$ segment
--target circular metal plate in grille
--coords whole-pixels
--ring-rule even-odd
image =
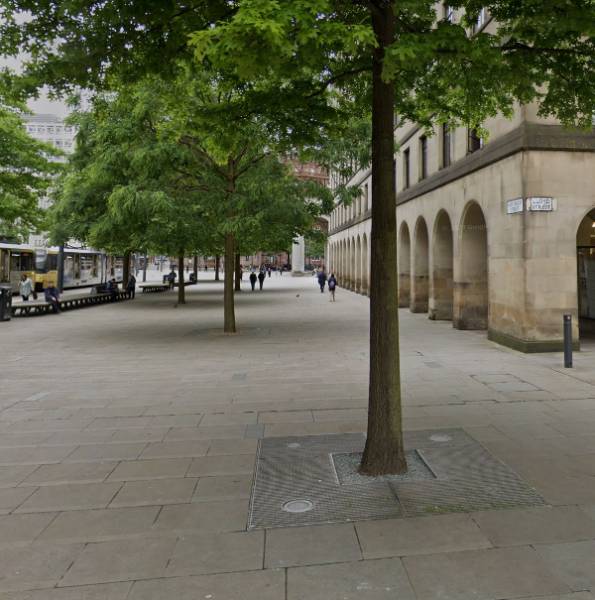
[[[452,440],[452,439],[449,435],[441,434],[433,434],[435,435],[431,435],[429,439],[434,442],[448,442]]]
[[[310,511],[313,507],[313,503],[311,501],[303,499],[289,501],[282,505],[282,509],[287,512],[294,513],[301,513]]]

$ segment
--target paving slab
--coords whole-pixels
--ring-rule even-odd
[[[248,510],[248,500],[226,500],[198,502],[190,504],[164,506],[155,524],[155,530],[183,534],[191,533],[236,531],[245,530],[246,526]]]
[[[187,458],[180,459],[157,459],[133,461],[124,461],[119,464],[108,477],[107,481],[127,481],[176,478],[185,476],[191,463],[191,459]]]
[[[73,451],[63,462],[85,462],[118,461],[135,460],[145,448],[145,442],[132,444],[128,443],[108,444],[88,444],[80,446]]]
[[[179,539],[165,572],[166,576],[196,575],[228,572],[251,571],[262,569],[264,549],[264,532],[232,532],[203,535],[185,535]]]
[[[154,506],[170,504],[183,504],[191,501],[198,480],[195,478],[176,478],[172,479],[163,479],[136,481],[126,481],[110,503],[110,508],[120,507],[143,506]]]
[[[25,592],[16,592],[0,593],[0,600],[126,600],[132,584],[131,582],[121,582],[123,583],[105,584],[69,588],[33,590]]]
[[[405,557],[403,561],[418,600],[476,600],[560,594],[568,593],[572,589],[562,579],[553,575],[551,569],[532,547],[500,548]]]
[[[31,542],[41,534],[56,517],[57,513],[42,513],[38,514],[16,514],[0,516],[0,545],[12,545],[18,543]]]
[[[252,482],[252,475],[231,475],[226,476],[200,477],[191,501],[196,502],[211,501],[218,500],[249,499]]]
[[[83,542],[91,542],[106,541],[144,534],[150,534],[152,526],[159,512],[159,507],[129,508],[69,511],[59,514],[43,532],[38,538],[38,541]],[[36,515],[21,515],[25,516],[38,516]]]
[[[376,520],[356,523],[356,528],[363,555],[365,559],[418,554],[426,554],[442,552],[488,548],[492,545],[486,536],[468,515],[451,514],[449,515],[433,516],[405,519]]]
[[[336,564],[289,568],[287,572],[287,600],[329,600],[335,598],[345,600],[417,600],[400,559],[380,559]]]
[[[273,529],[267,530],[265,564],[265,568],[274,568],[360,560],[362,555],[354,527],[348,523],[344,525],[327,525]]]
[[[37,488],[18,508],[15,512],[22,513],[106,508],[122,485],[121,483],[92,483],[90,484],[73,484],[46,486]],[[23,488],[24,491],[32,488]]]
[[[263,570],[248,572],[218,574],[204,576],[176,577],[135,582],[127,600],[196,600],[200,599],[215,600],[285,600],[285,575],[284,570]]]
[[[258,439],[215,439],[211,441],[208,451],[208,456],[219,455],[229,455],[248,454],[255,455],[258,444]]]
[[[0,489],[5,488],[15,487],[29,475],[38,468],[37,465],[29,465],[27,466],[8,466],[0,467]]]
[[[231,455],[211,456],[201,457],[193,459],[187,475],[191,477],[199,477],[223,475],[234,475],[251,474],[254,469],[254,455],[252,454]]]
[[[553,573],[562,580],[573,590],[578,591],[595,589],[595,540],[536,546],[536,550],[548,565]]]
[[[36,491],[36,488],[6,488],[4,489],[0,489],[0,514],[7,514],[19,506]]]
[[[114,461],[107,461],[105,462],[97,462],[90,464],[76,464],[64,463],[49,465],[41,465],[33,472],[25,478],[21,484],[22,486],[29,485],[38,486],[68,484],[69,483],[101,483],[111,473],[118,463]]]
[[[169,538],[142,538],[144,539],[102,542],[87,544],[84,549],[74,561],[67,573],[59,582],[59,586],[87,585],[91,584],[152,578],[163,575],[166,566],[176,544],[176,540]],[[54,548],[62,547],[54,544]]]
[[[180,441],[158,442],[147,444],[139,458],[143,459],[168,458],[177,458],[198,457],[206,455],[210,445],[209,440],[188,440],[186,441]]]
[[[547,544],[572,541],[595,539],[595,520],[590,517],[578,507],[541,507],[522,509],[514,509],[473,513],[472,518],[478,525],[484,535],[496,546],[506,546],[536,544]]]

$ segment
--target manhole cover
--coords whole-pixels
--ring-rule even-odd
[[[429,439],[434,442],[441,442],[443,443],[451,441],[452,439],[450,436],[442,434],[434,434],[436,435],[431,435]]]
[[[282,509],[287,512],[292,513],[301,513],[310,511],[313,507],[313,503],[308,500],[301,499],[287,502],[283,504]]]

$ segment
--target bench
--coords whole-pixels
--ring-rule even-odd
[[[170,288],[169,284],[157,283],[144,283],[137,286],[144,292],[150,293],[157,292],[161,292],[169,290]]]
[[[131,298],[130,292],[123,291],[119,291],[114,295],[109,293],[72,295],[64,297],[58,303],[61,311],[68,310],[115,301],[127,300]],[[52,305],[44,300],[39,299],[30,301],[17,303],[12,305],[11,310],[12,316],[28,316],[42,314],[46,314],[53,311]]]

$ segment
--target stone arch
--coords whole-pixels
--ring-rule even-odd
[[[595,339],[595,207],[581,220],[577,232],[576,241],[577,251],[577,299],[579,340]]]
[[[478,330],[487,329],[489,316],[488,274],[488,230],[483,211],[477,202],[473,201],[466,206],[462,216],[459,231],[459,254],[458,259],[459,265],[457,278],[454,284],[453,325],[459,329]]]
[[[411,277],[411,243],[409,229],[406,221],[403,221],[399,229],[398,244],[398,262],[399,284],[399,295],[398,302],[399,307],[410,307]]]
[[[361,262],[362,266],[362,285],[361,292],[367,295],[369,291],[370,279],[370,269],[369,260],[368,243],[368,239],[366,233],[364,233],[362,239],[362,258]]]
[[[428,230],[425,219],[419,216],[415,225],[414,236],[413,263],[410,305],[410,310],[415,313],[423,313],[428,311],[429,297],[429,237]]]
[[[349,265],[349,290],[355,290],[356,274],[356,258],[355,239],[351,237],[350,242]]]
[[[429,318],[439,320],[452,320],[453,313],[453,232],[450,217],[443,208],[438,214],[435,221],[432,238],[432,263],[430,283]]]

